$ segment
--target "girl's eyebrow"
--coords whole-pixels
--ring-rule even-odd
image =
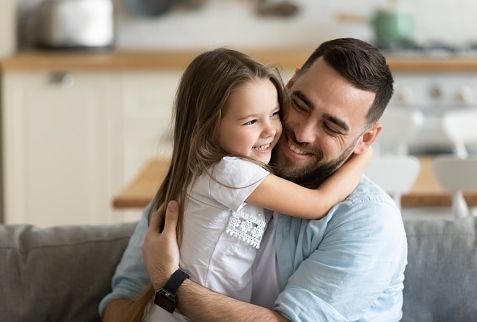
[[[256,118],[260,116],[262,114],[249,114],[243,117],[238,118],[238,120],[243,120],[251,118]]]

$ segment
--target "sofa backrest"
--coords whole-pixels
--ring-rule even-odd
[[[110,291],[112,276],[136,224],[129,224],[94,226],[77,226],[40,229],[30,226],[0,226],[0,320],[9,322],[42,321],[99,322],[98,308],[99,300]],[[477,297],[477,225],[476,218],[464,218],[455,220],[406,220],[405,225],[408,241],[408,263],[405,274],[404,291],[403,322],[473,321],[477,316],[477,305],[474,304]]]
[[[407,322],[472,321],[477,320],[477,222],[475,217],[468,217],[458,219],[406,220],[405,225],[408,243],[408,264],[405,270],[403,320]]]
[[[98,304],[101,299],[111,288],[111,278],[136,224],[118,225],[61,227],[41,229],[30,226],[0,226],[0,320],[9,322],[40,321],[96,322],[100,320],[98,312]]]

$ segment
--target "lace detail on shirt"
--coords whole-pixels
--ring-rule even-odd
[[[251,213],[244,211],[243,207],[242,209],[236,212],[232,212],[227,225],[226,229],[226,233],[232,236],[244,241],[248,244],[258,249],[260,245],[265,229],[268,219],[264,214],[260,213]]]

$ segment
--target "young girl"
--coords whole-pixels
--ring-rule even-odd
[[[152,212],[171,200],[178,200],[181,208],[178,224],[178,232],[180,248],[180,267],[189,273],[192,280],[213,290],[244,301],[250,301],[252,284],[251,268],[270,214],[263,209],[270,209],[284,214],[310,219],[321,219],[332,206],[345,198],[356,186],[370,157],[353,157],[317,189],[307,189],[271,174],[268,165],[273,149],[282,131],[279,113],[285,102],[285,94],[278,74],[241,53],[226,49],[218,49],[201,54],[195,58],[183,74],[176,97],[173,153],[170,168],[153,201]],[[176,312],[172,315],[153,303],[143,316],[144,309],[154,296],[152,287],[135,304],[133,320],[137,321],[144,317],[146,321],[177,321],[186,319]]]

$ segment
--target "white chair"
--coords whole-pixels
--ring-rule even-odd
[[[467,109],[463,110],[450,112],[444,114],[442,120],[442,124],[445,132],[454,145],[454,154],[462,158],[466,158],[469,154],[469,150],[465,147],[470,144],[477,144],[477,110]]]
[[[420,164],[418,158],[411,156],[381,156],[375,155],[372,160],[370,165],[366,172],[366,175],[375,182],[386,192],[392,197],[399,209],[401,208],[401,195],[409,191],[412,187],[420,171]]]
[[[377,153],[382,155],[387,154],[408,155],[408,146],[413,140],[423,124],[423,117],[422,112],[405,108],[395,107],[388,107],[379,121],[383,124],[383,128],[377,139]]]
[[[463,192],[468,191],[477,191],[477,158],[468,158],[464,159],[457,157],[438,157],[433,160],[433,170],[439,183],[440,183],[444,190],[452,193],[452,206],[453,214],[457,217],[466,217],[469,213],[469,208],[463,196]]]

